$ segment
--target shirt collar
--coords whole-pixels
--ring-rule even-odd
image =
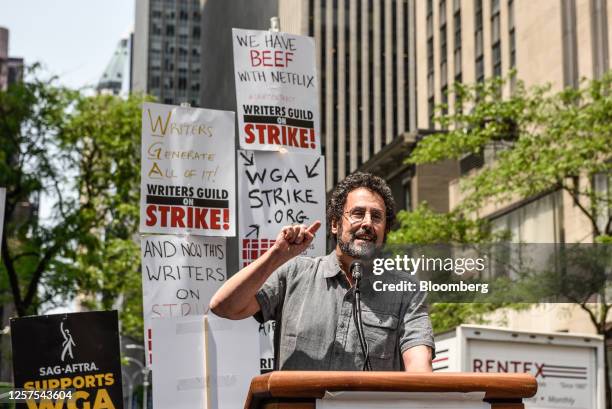
[[[343,272],[339,264],[335,249],[326,256],[324,258],[327,265],[323,272],[323,277],[327,279],[328,278],[334,277],[340,273],[344,273]]]

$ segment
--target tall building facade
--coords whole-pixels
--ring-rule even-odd
[[[409,91],[414,80],[410,70],[414,52],[410,34],[414,16],[406,0],[371,1],[363,0],[344,0],[332,1],[312,0],[307,2],[308,34],[314,37],[317,48],[317,66],[320,77],[320,92],[322,128],[327,169],[327,182],[328,188],[357,169],[403,133],[415,128],[414,115],[414,102]],[[285,19],[281,12],[281,28],[285,29]]]
[[[0,90],[6,90],[9,85],[22,80],[24,69],[24,63],[22,58],[10,57],[9,54],[9,30],[3,27],[0,27]]]
[[[612,31],[608,26],[612,16],[612,5],[609,0],[570,0],[548,1],[508,0],[424,0],[415,2],[417,44],[416,48],[417,98],[417,126],[421,128],[433,128],[431,120],[434,105],[448,103],[449,109],[453,109],[454,101],[447,98],[446,93],[454,82],[474,83],[493,76],[507,76],[512,69],[528,85],[551,83],[556,90],[566,86],[577,86],[582,77],[597,78],[610,69],[609,56],[609,45],[612,41]],[[504,95],[509,95],[512,87],[511,82],[504,91]]]
[[[135,18],[131,91],[136,92],[145,92],[154,96],[162,103],[171,104],[189,103],[194,106],[201,106],[202,36],[202,13],[205,0],[135,0]]]

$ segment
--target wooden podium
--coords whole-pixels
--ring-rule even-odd
[[[245,405],[245,409],[315,409],[317,400],[322,399],[329,392],[346,392],[347,396],[352,396],[358,404],[348,404],[344,407],[367,407],[367,401],[381,397],[393,403],[392,407],[399,407],[397,402],[406,402],[406,407],[419,407],[417,400],[428,401],[435,406],[422,405],[430,407],[466,408],[470,407],[500,409],[524,409],[522,399],[534,396],[537,390],[536,378],[528,374],[473,373],[415,373],[393,372],[328,372],[306,371],[277,371],[253,378]],[[378,408],[386,405],[378,403],[371,406]],[[464,398],[470,396],[470,402],[466,402]]]

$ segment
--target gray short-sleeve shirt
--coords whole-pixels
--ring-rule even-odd
[[[362,370],[363,357],[352,313],[354,292],[339,265],[336,254],[333,252],[326,256],[314,258],[297,257],[284,264],[271,275],[256,295],[261,309],[254,317],[259,321],[277,320],[280,313],[280,335],[279,368],[286,370]],[[378,371],[403,369],[402,353],[413,346],[426,345],[434,349],[433,332],[422,293],[408,292],[375,292],[372,285],[373,279],[381,279],[367,274],[360,285],[364,334],[369,346],[369,353],[372,369]],[[407,280],[405,275],[385,272],[384,282]]]

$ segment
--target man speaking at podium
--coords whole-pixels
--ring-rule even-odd
[[[328,230],[336,239],[336,248],[326,256],[313,258],[298,256],[309,246],[321,224],[318,220],[309,226],[297,225],[283,227],[277,237],[275,243],[266,253],[231,277],[212,298],[210,308],[216,315],[231,319],[243,319],[254,315],[258,321],[276,320],[276,335],[280,341],[276,351],[277,367],[283,370],[361,370],[366,366],[374,371],[401,370],[416,372],[430,372],[434,345],[431,325],[422,294],[410,292],[374,292],[371,283],[372,275],[366,272],[359,284],[361,303],[362,338],[355,323],[353,308],[356,294],[351,268],[352,263],[358,260],[366,266],[382,246],[395,218],[395,205],[391,191],[383,179],[367,173],[353,173],[338,184],[328,200],[327,211]]]

